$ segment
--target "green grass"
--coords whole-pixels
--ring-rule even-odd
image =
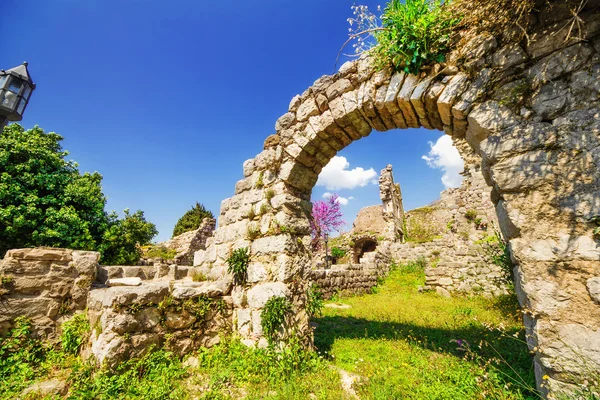
[[[299,341],[292,341],[288,349],[281,353],[272,350],[247,348],[234,338],[224,338],[222,343],[210,349],[202,349],[192,355],[197,359],[197,366],[187,366],[171,353],[161,349],[151,351],[143,357],[122,362],[114,374],[96,367],[58,347],[54,348],[30,338],[28,324],[24,321],[8,338],[0,339],[0,399],[12,399],[33,382],[54,378],[68,382],[70,399],[343,399],[350,398],[342,389],[338,369],[343,369],[361,376],[361,381],[354,386],[361,399],[520,399],[539,398],[530,389],[534,384],[531,360],[523,341],[524,335],[516,302],[513,297],[490,300],[479,297],[463,297],[445,298],[433,293],[418,293],[417,287],[425,282],[422,267],[415,263],[394,269],[387,280],[378,286],[375,294],[336,299],[352,307],[348,309],[325,308],[322,317],[315,320],[317,324],[315,335],[316,352],[305,351]]]
[[[484,398],[501,399],[520,399],[539,398],[532,389],[535,385],[531,358],[524,342],[524,333],[516,300],[513,296],[490,300],[480,297],[460,297],[446,298],[433,293],[418,293],[417,287],[424,284],[425,274],[412,266],[396,269],[374,294],[343,299],[342,303],[350,305],[349,309],[325,308],[324,316],[316,321],[315,344],[320,350],[330,353],[334,365],[367,378],[359,389],[359,395],[365,399],[473,399]]]

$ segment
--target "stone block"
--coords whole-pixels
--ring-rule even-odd
[[[249,307],[254,309],[258,309],[262,308],[269,298],[276,296],[282,296],[286,297],[289,296],[289,290],[285,284],[281,282],[269,282],[253,286],[247,293],[247,299]]]

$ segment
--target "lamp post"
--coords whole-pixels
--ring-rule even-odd
[[[325,269],[327,269],[329,268],[329,264],[328,247],[328,233],[326,232],[324,233],[325,249]]]
[[[31,78],[27,67],[29,63],[25,62],[23,64],[8,70],[0,70],[0,129],[7,125],[9,121],[15,122],[22,120],[22,116],[32,94],[36,87]]]

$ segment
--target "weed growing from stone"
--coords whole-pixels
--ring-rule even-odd
[[[246,238],[251,241],[258,239],[261,235],[261,233],[258,227],[254,224],[248,224],[246,231]]]
[[[191,275],[192,281],[197,282],[203,282],[208,280],[207,276],[201,272],[194,270]]]
[[[273,189],[268,189],[267,191],[266,189],[265,196],[266,199],[269,203],[272,200],[275,195],[275,193]]]
[[[311,284],[307,292],[307,299],[306,310],[311,317],[322,316],[322,310],[324,306],[323,295],[318,285],[314,284]]]
[[[228,265],[228,272],[233,274],[235,283],[244,285],[246,283],[247,275],[247,270],[250,259],[248,248],[245,247],[234,250],[226,261]]]
[[[61,339],[62,349],[66,352],[72,354],[78,354],[81,347],[87,340],[89,337],[90,331],[90,327],[86,313],[80,313],[75,315],[69,320],[64,322],[61,327],[62,331]]]
[[[267,300],[261,314],[261,324],[264,333],[270,344],[273,344],[276,338],[276,334],[282,327],[285,321],[286,316],[292,311],[292,303],[284,296],[273,296]]]

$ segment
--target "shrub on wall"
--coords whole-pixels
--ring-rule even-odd
[[[226,261],[228,265],[228,272],[233,274],[235,282],[242,285],[246,283],[247,276],[247,272],[250,256],[247,248],[239,248],[233,251],[229,257]]]
[[[282,296],[273,296],[267,300],[261,314],[261,325],[265,335],[269,342],[273,343],[275,339],[276,333],[282,326],[288,313],[290,313],[292,309],[292,305],[286,297]]]
[[[177,222],[174,228],[172,237],[174,237],[186,232],[191,231],[198,229],[202,222],[206,218],[214,218],[212,212],[208,210],[200,203],[196,202],[195,206],[186,212]]]

